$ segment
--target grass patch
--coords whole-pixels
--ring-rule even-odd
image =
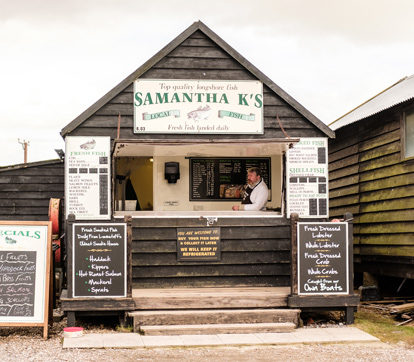
[[[405,343],[409,348],[414,348],[414,327],[410,326],[396,326],[396,321],[390,316],[367,310],[360,310],[355,315],[355,326],[368,333],[378,338],[383,342],[395,344],[401,342]]]
[[[133,326],[129,325],[122,326],[118,325],[119,326],[116,326],[115,330],[118,332],[126,333],[130,333],[133,332]]]

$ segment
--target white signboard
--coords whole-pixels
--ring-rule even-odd
[[[111,215],[110,190],[110,137],[73,137],[67,136],[66,141],[65,166],[65,201],[66,219],[69,214],[74,214],[77,220],[94,219],[94,220],[105,219],[110,219]]]
[[[139,79],[134,82],[134,133],[217,134],[263,134],[263,87],[260,81],[173,80],[151,80]]]
[[[295,144],[293,148],[288,150],[286,162],[287,168],[286,176],[287,194],[287,215],[289,218],[291,213],[297,213],[300,217],[315,218],[323,218],[328,217],[328,202],[329,198],[328,191],[328,143],[327,138],[301,138],[299,143]]]
[[[50,237],[47,222],[25,222],[13,221],[9,223],[2,221],[0,225],[0,325],[11,323],[32,323],[38,325],[47,324],[48,299],[49,277],[50,259]]]

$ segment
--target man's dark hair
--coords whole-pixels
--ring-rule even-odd
[[[253,173],[256,173],[256,175],[261,177],[262,175],[261,176],[261,172],[260,168],[256,167],[252,167],[248,169],[247,172],[251,173],[255,172]]]

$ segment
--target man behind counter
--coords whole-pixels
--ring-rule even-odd
[[[245,190],[242,201],[242,205],[233,205],[232,210],[236,211],[241,210],[248,211],[252,211],[265,210],[265,206],[267,202],[268,196],[268,188],[265,183],[261,177],[260,169],[256,167],[252,167],[247,170],[247,176],[248,184]]]

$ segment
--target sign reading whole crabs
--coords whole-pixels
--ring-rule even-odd
[[[158,133],[197,134],[201,133],[220,134],[263,134],[263,84],[259,81],[226,81],[204,80],[155,80],[139,79],[134,82],[134,133]]]

